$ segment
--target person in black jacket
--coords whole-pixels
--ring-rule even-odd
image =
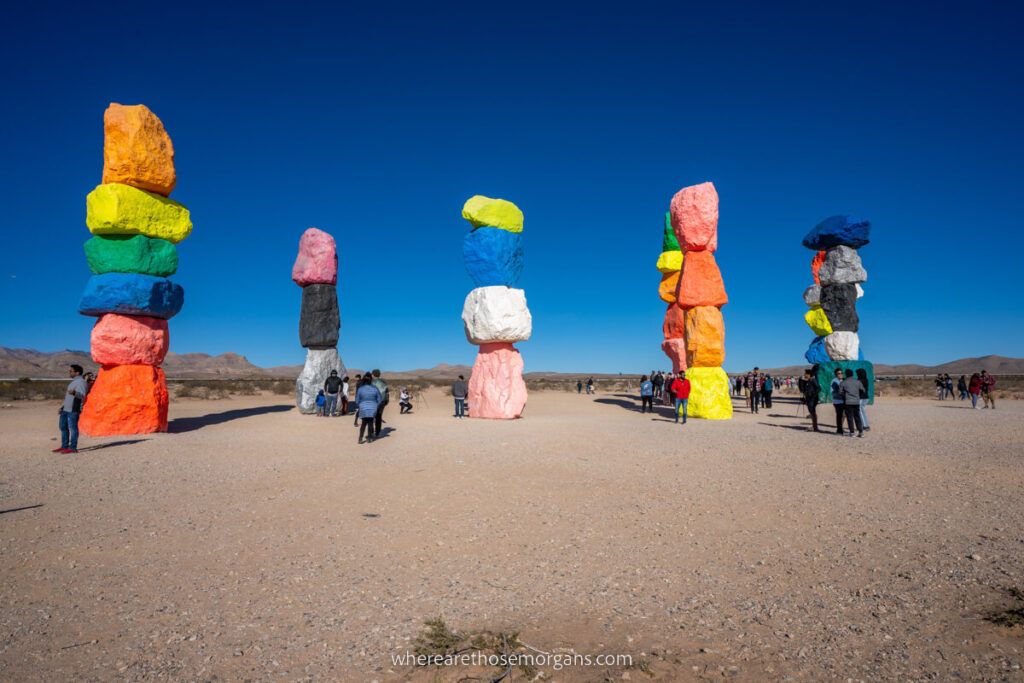
[[[325,397],[324,416],[333,417],[336,413],[337,405],[343,382],[339,376],[337,370],[331,370],[329,377],[325,380],[324,389]]]
[[[798,386],[812,422],[813,431],[817,432],[819,431],[817,419],[816,408],[818,404],[820,387],[811,370],[805,370],[804,375],[798,382]]]

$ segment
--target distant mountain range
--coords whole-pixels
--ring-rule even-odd
[[[234,353],[212,355],[201,353],[176,354],[172,352],[167,354],[163,367],[168,377],[174,379],[246,379],[269,378],[294,379],[301,372],[302,365],[262,368],[253,364],[244,356]],[[0,379],[15,379],[25,377],[36,379],[62,378],[67,376],[67,365],[76,363],[93,372],[97,367],[88,352],[68,350],[52,352],[0,347]],[[982,357],[961,359],[934,366],[915,364],[890,365],[875,363],[875,375],[931,375],[944,372],[956,376],[985,370],[998,375],[1024,375],[1024,359],[991,355]],[[440,364],[431,368],[384,372],[391,379],[415,379],[438,380],[453,379],[460,374],[468,377],[471,367],[463,365]],[[619,375],[597,373],[526,372],[528,379],[553,379],[592,376],[596,378],[611,378]],[[793,375],[801,373],[806,365],[796,365],[784,367],[764,369],[772,374]],[[346,368],[350,374],[360,373],[360,369]]]

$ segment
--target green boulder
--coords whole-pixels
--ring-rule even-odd
[[[831,361],[818,364],[816,377],[819,384],[819,403],[832,403],[831,383],[834,377],[834,373],[837,368],[844,370],[844,379],[846,369],[852,369],[855,376],[857,370],[863,368],[866,372],[868,382],[867,391],[869,404],[873,404],[875,389],[875,382],[873,364],[867,361]]]
[[[164,277],[177,272],[178,258],[175,245],[166,240],[146,237],[142,235],[112,235],[110,236],[95,236],[85,242],[84,249],[90,270],[97,275],[112,272],[143,274]]]
[[[665,224],[664,231],[662,252],[680,251],[680,246],[677,239],[671,224],[670,213],[666,211],[665,218]]]

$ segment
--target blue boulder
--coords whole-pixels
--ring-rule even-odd
[[[838,246],[846,246],[856,249],[869,243],[870,222],[863,219],[846,216],[833,216],[824,220],[812,229],[804,238],[802,243],[805,247],[815,250],[826,250]]]
[[[79,303],[79,312],[84,315],[97,317],[109,313],[169,319],[179,312],[184,302],[184,292],[182,287],[165,278],[133,273],[107,273],[91,276]]]
[[[831,360],[826,351],[824,343],[824,337],[814,337],[805,354],[806,361],[812,365],[830,362]]]
[[[466,234],[463,245],[463,252],[466,270],[476,287],[499,286],[517,287],[523,266],[522,234],[489,227],[480,227]]]

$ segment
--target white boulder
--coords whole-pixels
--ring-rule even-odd
[[[857,332],[845,331],[836,331],[826,336],[824,342],[826,351],[830,359],[834,361],[854,361],[858,360],[859,348],[859,338]]]
[[[808,307],[812,307],[820,304],[821,288],[819,284],[813,284],[806,289],[803,295],[803,299]]]
[[[462,315],[467,339],[473,344],[478,345],[501,342],[510,343],[529,340],[532,330],[532,320],[523,290],[501,286],[488,286],[472,289],[466,298]]]

